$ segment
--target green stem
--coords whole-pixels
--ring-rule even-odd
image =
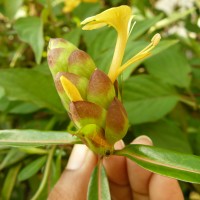
[[[18,59],[20,58],[26,47],[26,44],[24,43],[22,43],[17,50],[12,59],[10,64],[10,68],[11,66],[12,68],[16,66],[15,65]]]
[[[184,97],[180,97],[180,101],[188,105],[189,106],[190,106],[194,109],[196,109],[194,110],[200,109],[200,105],[196,104],[197,103],[192,101],[188,99],[187,99]]]
[[[47,182],[50,171],[52,161],[55,149],[56,149],[56,146],[54,146],[50,149],[49,154],[47,159],[47,163],[46,164],[44,173],[42,181],[37,191],[33,197],[32,196],[31,200],[37,200],[40,195],[42,192]]]

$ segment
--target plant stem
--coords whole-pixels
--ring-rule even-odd
[[[48,177],[50,172],[51,164],[55,149],[56,149],[56,146],[54,146],[50,149],[49,154],[47,160],[46,167],[45,165],[45,170],[42,181],[37,191],[33,197],[32,196],[31,200],[37,200],[39,196],[42,192],[47,182]]]
[[[200,105],[196,104],[197,103],[190,100],[185,98],[186,97],[180,97],[180,101],[190,106],[194,109],[196,109],[194,110],[200,109]]]

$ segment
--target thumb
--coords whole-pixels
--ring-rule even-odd
[[[97,162],[97,158],[96,157],[85,145],[82,145],[78,144],[80,145],[75,145],[72,152],[70,157],[66,168],[62,175],[51,192],[48,198],[48,200],[71,200],[71,199],[75,200],[86,199],[88,185],[91,173]]]

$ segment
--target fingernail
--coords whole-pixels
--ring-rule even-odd
[[[83,164],[88,151],[88,147],[87,149],[86,145],[78,144],[76,145],[75,145],[70,156],[68,163],[66,167],[67,170],[76,170],[80,168]]]
[[[138,137],[134,140],[133,140],[132,144],[141,144],[152,145],[153,143],[151,139],[147,136],[146,135],[142,135]]]
[[[117,142],[116,142],[114,146],[114,149],[117,150],[122,150],[120,149],[124,148],[124,146],[125,146],[123,141],[121,140]]]

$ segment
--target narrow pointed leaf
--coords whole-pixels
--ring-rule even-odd
[[[1,193],[1,196],[0,196],[2,200],[9,200],[11,197],[13,189],[15,185],[15,180],[16,182],[17,175],[21,166],[21,164],[15,166],[11,168],[9,169],[11,170],[9,170],[4,183]]]
[[[74,136],[66,132],[53,131],[49,131],[29,130],[17,130],[11,129],[13,130],[1,130],[0,133],[0,145],[19,146],[42,146],[47,145],[66,144],[73,144],[78,142],[79,140]]]
[[[28,164],[28,165],[21,170],[18,176],[18,180],[21,181],[27,180],[28,179],[37,173],[45,163],[47,159],[47,156],[42,156],[44,157],[41,157]]]
[[[177,179],[188,182],[196,183],[200,183],[200,157],[188,154],[184,154],[171,151],[155,147],[142,145],[128,145],[123,149],[115,152],[116,155],[125,156],[137,163],[139,165],[146,169],[159,174],[169,177]]]
[[[96,169],[94,169],[90,180],[88,189],[87,200],[111,200],[111,198],[110,194],[108,181],[107,177],[106,172],[102,164],[99,164],[99,165],[94,168]]]
[[[1,163],[0,164],[0,171],[3,170],[3,169],[15,164],[22,160],[26,157],[26,154],[18,149],[14,148],[11,148],[4,158],[3,159]]]

